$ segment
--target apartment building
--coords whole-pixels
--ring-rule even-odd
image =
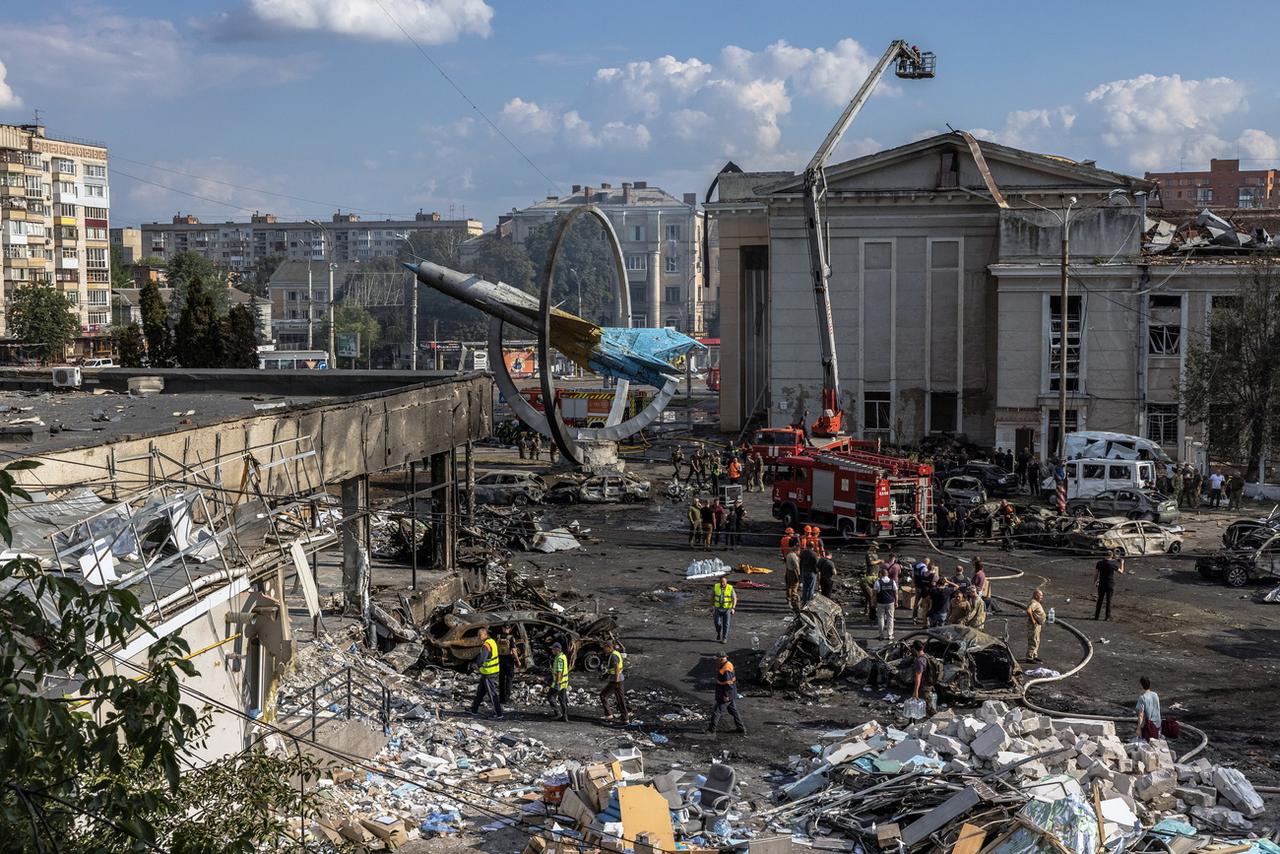
[[[105,144],[69,138],[49,137],[41,124],[0,125],[0,240],[3,244],[3,264],[0,287],[6,302],[14,289],[30,283],[51,284],[63,292],[80,317],[82,334],[75,347],[80,356],[111,351],[107,332],[111,319],[111,302],[108,237],[110,197]],[[0,334],[7,334],[5,317],[0,316]]]
[[[1159,202],[1167,209],[1199,209],[1207,207],[1252,209],[1280,207],[1280,169],[1241,170],[1239,159],[1211,159],[1209,171],[1146,172],[1145,179],[1157,183]]]
[[[143,254],[169,259],[179,252],[192,251],[204,256],[221,268],[239,275],[251,275],[258,261],[271,256],[282,256],[289,260],[345,263],[394,256],[405,246],[404,237],[417,233],[444,230],[459,231],[466,237],[477,236],[483,232],[481,221],[473,219],[443,219],[439,213],[419,211],[412,220],[361,220],[357,214],[337,212],[326,223],[319,220],[282,222],[271,213],[255,213],[248,222],[204,223],[192,214],[176,214],[170,223],[145,223],[141,226]]]
[[[515,209],[500,218],[499,233],[522,245],[535,228],[576,207],[589,204],[599,207],[611,222],[623,246],[631,300],[633,326],[668,326],[697,337],[714,330],[718,312],[718,288],[707,286],[714,282],[704,275],[702,252],[704,215],[699,209],[696,193],[685,193],[681,200],[642,180],[614,185],[602,182],[599,186],[573,185],[568,196],[551,195],[527,208]]]
[[[327,349],[328,292],[330,269],[324,262],[302,261],[286,261],[277,268],[269,281],[269,299],[271,326],[270,338],[280,350]],[[346,284],[353,274],[360,270],[360,264],[352,262],[338,262],[333,265],[333,279],[335,283],[335,298],[340,300]]]
[[[125,265],[133,265],[144,256],[142,249],[142,234],[141,229],[134,227],[110,228],[109,237],[111,247],[117,250],[120,254],[121,263]]]

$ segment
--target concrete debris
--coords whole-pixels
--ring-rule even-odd
[[[867,655],[846,630],[843,611],[839,604],[821,595],[815,595],[790,622],[787,628],[760,662],[760,679],[766,686],[797,689],[814,680],[829,680],[839,676],[865,659]]]
[[[1179,224],[1147,217],[1143,247],[1147,253],[1157,254],[1195,251],[1199,254],[1242,254],[1250,251],[1279,248],[1280,244],[1262,227],[1239,226],[1228,219],[1205,208],[1195,217]]]
[[[1142,845],[1157,822],[1192,815],[1206,828],[1185,825],[1201,845],[1219,841],[1214,834],[1244,831],[1263,807],[1251,785],[1234,769],[1214,766],[1204,758],[1179,766],[1164,741],[1124,743],[1116,736],[1114,722],[1082,718],[1050,718],[988,700],[970,717],[947,710],[901,729],[871,721],[860,727],[826,734],[836,742],[815,749],[823,758],[809,761],[793,756],[790,779],[778,780],[778,806],[763,813],[769,828],[809,837],[815,850],[880,851],[880,828],[893,824],[889,851],[989,851],[1004,854],[1024,854],[1055,851],[1162,850]],[[974,826],[986,831],[982,845],[971,847]]]

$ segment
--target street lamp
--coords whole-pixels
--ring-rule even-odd
[[[331,242],[328,237],[326,226],[315,219],[305,221],[321,230],[325,248],[325,253],[328,269],[327,319],[328,327],[328,360],[330,369],[336,369],[335,325],[334,320],[334,277],[335,265],[332,259],[332,253]],[[309,304],[308,308],[310,320],[311,307]]]
[[[410,371],[416,371],[418,358],[418,284],[416,276],[410,273],[411,291],[411,301],[410,335],[411,339],[410,356]],[[394,235],[406,243],[411,257],[416,257],[412,243],[408,235],[401,232]]]

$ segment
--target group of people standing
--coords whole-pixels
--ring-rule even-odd
[[[1220,507],[1225,498],[1228,509],[1237,510],[1241,508],[1245,479],[1234,473],[1225,475],[1215,468],[1206,475],[1192,465],[1185,463],[1180,465],[1169,465],[1157,484],[1158,491],[1175,497],[1179,508],[1196,509],[1206,500],[1210,507]]]
[[[748,446],[729,449],[725,451],[711,450],[700,444],[687,459],[683,446],[677,444],[672,451],[671,462],[674,480],[702,488],[710,487],[713,494],[718,494],[721,484],[741,485],[745,492],[764,492],[764,457]]]
[[[516,439],[516,444],[520,459],[527,459],[540,462],[545,452],[550,463],[554,464],[557,459],[558,451],[554,442],[548,441],[538,434],[521,433]]]
[[[806,524],[799,534],[791,527],[787,527],[780,541],[780,554],[784,563],[784,578],[788,603],[794,613],[798,613],[819,591],[824,597],[832,598],[836,571],[834,560],[822,541],[820,528]]]
[[[746,508],[740,500],[726,506],[719,497],[712,499],[693,498],[688,508],[687,515],[689,527],[689,545],[690,549],[700,546],[705,550],[711,549],[713,544],[734,549],[741,543],[742,535],[746,525]]]
[[[980,558],[974,560],[974,573],[969,577],[963,565],[957,564],[951,576],[946,577],[931,558],[921,558],[913,563],[900,561],[896,553],[890,553],[887,559],[881,559],[877,545],[873,543],[868,550],[862,585],[868,619],[877,622],[879,640],[894,640],[896,612],[900,607],[909,610],[913,621],[924,626],[961,625],[983,629],[989,611],[995,609],[990,593],[990,581]],[[908,577],[911,583],[908,596],[903,595]]]

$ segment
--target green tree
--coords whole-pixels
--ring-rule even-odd
[[[174,332],[174,347],[176,360],[180,366],[188,368],[208,368],[219,367],[223,362],[223,325],[220,321],[214,302],[201,277],[197,275],[189,280],[186,287],[187,297]]]
[[[581,315],[596,322],[614,323],[616,279],[612,252],[604,238],[602,227],[595,221],[580,217],[573,224],[563,240],[557,262],[556,277],[552,290],[552,301],[575,313],[579,313],[579,293],[581,293]],[[555,232],[560,226],[560,218],[533,229],[525,243],[529,259],[535,271],[534,280],[540,280]]]
[[[1268,444],[1280,440],[1280,268],[1275,257],[1257,258],[1242,276],[1242,282],[1232,296],[1214,299],[1208,339],[1190,342],[1181,397],[1185,418],[1205,425],[1210,450],[1223,457],[1247,460],[1251,469],[1256,467]]]
[[[143,366],[146,353],[146,340],[142,331],[138,324],[132,322],[127,324],[114,327],[112,332],[121,366],[131,368],[138,368]]]
[[[183,251],[175,254],[166,264],[166,283],[173,293],[170,309],[171,317],[180,317],[188,298],[188,289],[191,283],[198,279],[211,299],[218,315],[225,315],[230,307],[230,297],[227,286],[227,278],[224,272],[219,271],[212,261],[197,253],[190,251]]]
[[[225,323],[222,366],[229,368],[256,368],[258,364],[256,328],[255,319],[250,309],[244,305],[235,305],[228,313]]]
[[[151,367],[164,368],[173,366],[173,341],[168,322],[168,310],[163,300],[158,286],[154,281],[148,280],[140,291],[140,311],[142,319],[142,329],[146,342],[148,361]]]
[[[63,294],[51,286],[34,284],[19,287],[11,292],[8,310],[8,326],[10,334],[20,343],[27,345],[42,363],[63,359],[68,345],[80,331],[80,320]]]
[[[197,676],[187,645],[177,634],[158,637],[150,647],[143,679],[124,668],[104,669],[110,651],[150,631],[136,595],[123,586],[91,591],[72,576],[46,571],[35,560],[19,558],[0,565],[0,760],[5,770],[0,786],[0,834],[7,850],[79,852],[168,850],[178,852],[282,850],[293,846],[285,837],[290,815],[315,815],[317,791],[299,791],[295,781],[315,778],[318,766],[310,760],[269,756],[254,749],[183,775],[184,754],[202,744],[210,725],[210,715],[184,702],[180,678]],[[36,461],[22,460],[0,469],[0,538],[10,545],[9,504],[30,498],[16,483],[15,473],[38,467]]]
[[[113,288],[132,288],[134,284],[131,268],[123,263],[121,247],[112,245],[109,250],[110,258],[110,283]]]
[[[337,306],[334,313],[335,329],[337,333],[358,333],[360,351],[362,355],[371,352],[372,348],[376,347],[381,337],[381,329],[377,320],[369,310],[354,304],[344,303]],[[324,335],[327,336],[327,323],[324,329]]]

